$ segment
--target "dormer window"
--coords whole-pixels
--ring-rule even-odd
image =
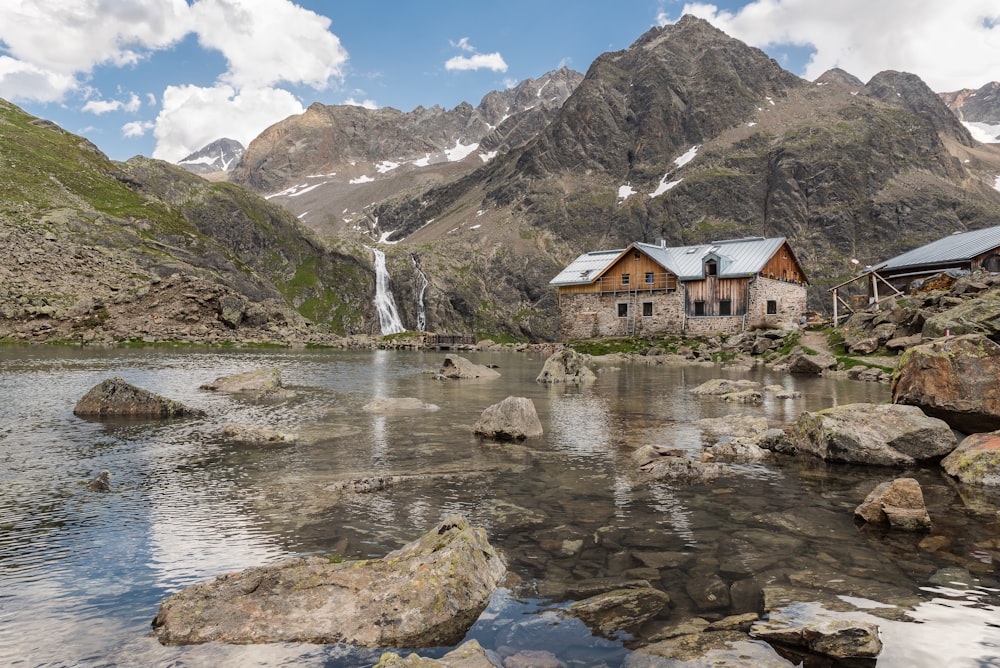
[[[711,259],[706,261],[704,267],[706,276],[714,276],[718,275],[718,265],[717,260]]]

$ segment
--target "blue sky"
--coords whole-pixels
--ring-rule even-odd
[[[232,137],[246,144],[264,128],[317,102],[410,109],[437,104],[450,109],[465,100],[476,106],[484,94],[566,65],[583,73],[600,53],[626,48],[649,28],[675,21],[685,12],[702,16],[736,38],[765,50],[790,71],[810,79],[837,65],[865,80],[884,68],[915,72],[937,91],[976,87],[1000,78],[1000,4],[995,0],[737,0],[696,4],[675,0],[503,0],[204,0],[1,0],[0,5],[0,97],[91,140],[113,159],[123,160],[138,154],[176,161],[219,137]]]

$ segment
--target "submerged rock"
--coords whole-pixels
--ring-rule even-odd
[[[955,450],[942,460],[941,465],[950,476],[957,478],[960,482],[991,487],[1000,487],[1000,430],[988,433],[973,434],[963,439]]]
[[[941,420],[927,416],[916,406],[859,403],[839,406],[801,415],[791,428],[789,436],[797,451],[810,453],[827,461],[881,465],[906,465],[921,461],[937,459],[949,453],[955,448],[956,439],[948,425]]]
[[[754,381],[743,379],[734,380],[721,378],[716,378],[705,382],[692,389],[690,393],[701,396],[723,396],[751,390],[759,392],[762,387],[761,383]]]
[[[649,587],[612,590],[571,604],[567,610],[568,614],[581,620],[594,631],[606,636],[618,631],[633,631],[647,621],[657,616],[670,602],[670,596],[662,591]]]
[[[210,642],[247,643],[285,642],[342,643],[364,647],[424,647],[457,644],[484,608],[506,572],[505,564],[487,540],[484,529],[471,527],[463,517],[449,517],[420,538],[380,559],[339,562],[316,556],[284,560],[278,563],[218,577],[211,581],[191,586],[164,600],[153,623],[154,634],[163,645],[174,645]]]
[[[878,656],[882,649],[878,626],[872,622],[848,620],[824,620],[801,624],[787,624],[780,622],[761,622],[752,626],[752,635],[770,642],[804,648],[810,651],[837,659],[864,658],[873,658]]]
[[[530,437],[537,437],[543,435],[543,429],[533,403],[529,398],[511,396],[498,403],[491,406],[484,410],[480,418],[474,426],[474,432],[479,435],[498,440],[523,440]]]
[[[236,442],[257,445],[288,443],[294,443],[297,439],[296,435],[266,428],[234,424],[228,424],[223,429],[222,434],[225,439]]]
[[[478,378],[487,379],[493,379],[498,378],[502,375],[493,369],[483,365],[476,364],[463,357],[455,355],[446,356],[438,373],[442,377],[452,379],[474,379]]]
[[[221,392],[245,397],[255,400],[283,400],[295,397],[294,392],[283,387],[280,372],[277,368],[264,368],[251,371],[220,377],[209,383],[201,385],[199,389]]]
[[[428,412],[436,411],[440,409],[437,405],[424,402],[417,398],[409,397],[396,398],[386,397],[376,397],[362,407],[364,411],[376,414],[398,414]]]
[[[87,483],[88,490],[93,491],[105,492],[110,491],[110,482],[111,474],[108,470],[103,470],[96,476]]]
[[[391,667],[404,668],[433,668],[437,667],[450,668],[495,668],[498,664],[491,659],[489,654],[476,639],[471,639],[446,654],[439,659],[431,659],[412,653],[404,657],[394,652],[386,652],[382,654],[379,661],[373,668],[387,668]]]
[[[922,491],[918,482],[912,478],[900,478],[879,484],[854,511],[856,516],[869,523],[884,524],[888,523],[894,528],[909,530],[917,530],[931,528],[931,521],[924,503]]]
[[[89,391],[79,400],[74,409],[74,414],[83,417],[116,417],[157,418],[176,417],[197,414],[198,412],[175,400],[170,400],[128,383],[118,376],[103,381]]]
[[[546,360],[540,373],[536,378],[536,382],[543,383],[588,383],[596,380],[596,375],[586,364],[588,357],[571,349],[567,348],[554,353]]]

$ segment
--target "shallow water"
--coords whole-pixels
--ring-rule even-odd
[[[933,467],[905,470],[827,465],[812,461],[740,466],[711,486],[681,486],[643,479],[629,453],[650,442],[698,452],[703,442],[698,420],[745,414],[766,417],[772,427],[790,423],[801,412],[838,404],[888,400],[885,385],[698,366],[673,367],[626,364],[602,370],[596,383],[586,389],[535,384],[543,359],[499,352],[465,355],[475,362],[497,364],[503,377],[492,381],[437,381],[426,371],[438,369],[445,353],[371,351],[21,348],[0,348],[0,665],[54,665],[289,665],[359,666],[374,663],[381,651],[306,645],[162,647],[149,636],[150,622],[164,596],[212,576],[302,553],[337,553],[347,558],[378,557],[418,536],[448,514],[461,513],[485,529],[518,578],[499,592],[469,634],[502,657],[522,649],[546,649],[571,666],[618,665],[632,661],[629,637],[602,639],[559,612],[570,601],[590,594],[594,581],[646,579],[671,594],[671,609],[642,630],[649,635],[695,615],[710,619],[752,608],[761,595],[794,617],[876,615],[886,645],[877,666],[1000,666],[1000,529],[997,500],[954,485]],[[204,411],[207,417],[165,421],[91,422],[72,415],[73,404],[90,388],[112,375]],[[855,525],[852,510],[876,483],[902,475],[920,479],[935,528],[928,534],[898,534]],[[472,426],[484,408],[513,394],[533,399],[546,435],[522,444],[495,444],[473,436]],[[299,397],[288,402],[256,404],[197,389],[214,378],[274,365]],[[688,391],[710,377],[747,377],[801,392],[803,397],[738,408]],[[220,431],[228,423],[266,426],[299,435],[296,444],[253,446],[225,442]],[[441,410],[403,415],[371,415],[360,408],[378,396],[419,398]],[[728,607],[699,609],[698,590],[719,579],[734,594]],[[394,476],[387,488],[363,494],[341,489],[342,482],[372,476]],[[113,472],[111,493],[88,492],[84,483],[103,468]],[[448,647],[421,652],[440,656]]]

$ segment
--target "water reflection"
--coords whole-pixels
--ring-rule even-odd
[[[798,461],[737,468],[710,488],[646,481],[629,455],[647,443],[698,453],[704,436],[697,420],[749,415],[783,427],[804,411],[850,402],[887,400],[885,386],[711,367],[624,366],[603,370],[590,387],[546,387],[533,382],[542,361],[518,355],[469,355],[473,362],[498,364],[502,378],[491,382],[437,381],[427,371],[439,367],[442,355],[395,352],[4,349],[0,352],[0,563],[0,663],[71,665],[371,665],[379,653],[337,646],[161,647],[147,636],[149,622],[165,594],[218,574],[300,553],[336,553],[351,558],[380,556],[417,536],[447,514],[460,513],[486,529],[521,582],[500,592],[470,634],[491,648],[547,649],[573,665],[618,665],[630,654],[621,641],[599,639],[560,610],[598,581],[647,579],[670,593],[674,605],[658,623],[675,624],[695,615],[711,619],[753,605],[753,596],[788,601],[796,614],[866,614],[877,618],[887,644],[879,668],[997,665],[999,524],[996,497],[955,487],[932,468],[901,472]],[[91,386],[114,375],[205,411],[208,417],[159,423],[90,423],[72,416],[72,406]],[[935,524],[930,536],[884,533],[855,526],[851,510],[877,482],[904,473],[919,478]],[[483,442],[470,429],[484,408],[512,395],[533,399],[546,435],[520,444]],[[256,404],[196,389],[215,377],[274,365],[299,398],[276,404]],[[734,406],[689,394],[692,387],[717,376],[750,378],[801,393],[797,399],[766,400],[763,406]],[[226,442],[220,432],[229,423],[266,426],[299,435],[292,445],[256,446]],[[415,397],[442,410],[420,415],[371,415],[360,408],[374,397]],[[729,608],[702,609],[690,581],[718,581],[731,593]],[[111,494],[88,493],[83,483],[102,468],[113,472]],[[383,476],[389,484],[360,492],[342,487],[344,481]]]

